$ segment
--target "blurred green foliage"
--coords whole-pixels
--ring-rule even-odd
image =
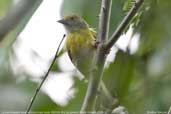
[[[2,16],[3,18],[6,13],[10,5],[11,1],[12,0],[1,0],[0,3],[0,18],[1,20]]]
[[[144,5],[136,16],[131,23],[135,25],[134,28],[134,33],[140,34],[140,44],[137,51],[134,55],[129,54],[129,50],[125,52],[119,50],[117,54],[114,63],[110,64],[109,68],[105,69],[103,80],[104,80],[109,90],[113,96],[118,98],[121,105],[125,106],[130,113],[137,114],[143,114],[148,112],[146,111],[167,111],[171,105],[171,90],[170,92],[171,84],[170,86],[171,78],[171,70],[170,72],[171,64],[171,31],[170,33],[171,27],[171,15],[170,11],[171,7],[171,1],[169,0],[161,1],[163,0],[153,0],[151,1],[145,1]],[[98,19],[100,4],[99,0],[90,1],[92,0],[76,0],[72,1],[68,0],[64,0],[63,7],[61,11],[62,16],[66,15],[75,14],[81,15],[90,25],[91,27],[95,27],[97,31]],[[113,3],[111,15],[110,34],[114,31],[133,4],[133,0],[113,0]],[[102,101],[104,107],[108,108],[109,101],[103,97],[99,98],[101,99],[97,99]]]
[[[134,29],[134,34],[140,34],[140,41],[139,47],[136,53],[132,54],[129,53],[129,48],[126,52],[119,50],[116,55],[115,61],[111,63],[107,69],[105,69],[103,79],[112,96],[118,98],[121,106],[122,104],[128,110],[130,114],[144,114],[148,111],[167,111],[171,105],[171,90],[170,92],[171,84],[171,38],[171,15],[170,11],[171,7],[171,0],[154,0],[148,1],[146,0],[137,17],[132,22],[132,24],[135,24]],[[16,78],[14,78],[7,60],[9,58],[7,50],[0,44],[0,110],[5,111],[9,110],[14,111],[25,111],[26,108],[37,86],[37,84],[27,80],[20,83],[16,83]],[[98,18],[100,6],[100,0],[64,0],[61,11],[62,16],[66,15],[75,14],[81,15],[89,24],[89,25],[97,30],[98,22]],[[84,97],[86,91],[87,83],[81,81],[76,78],[73,88],[75,88],[77,92],[73,99],[69,103],[66,107],[62,107],[58,106],[51,101],[44,93],[40,92],[37,98],[32,110],[35,111],[63,110],[68,111],[76,111],[80,110]],[[127,4],[125,0],[113,0],[112,12],[111,12],[110,35],[113,33],[123,18],[130,9],[132,4],[132,0],[128,0]],[[11,0],[0,0],[0,18],[4,16],[7,11],[8,7],[10,6]],[[30,15],[23,20],[23,25],[19,25],[16,33],[11,34],[11,37],[16,36],[24,27],[29,18],[36,8],[30,14]],[[102,96],[96,100],[98,100],[104,108],[102,110],[110,107],[108,102],[104,96]],[[58,70],[60,73],[61,71],[56,63],[53,67],[52,71]],[[11,43],[15,38],[9,43],[11,47]],[[7,98],[10,101],[6,101]]]

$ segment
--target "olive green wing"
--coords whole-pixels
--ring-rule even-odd
[[[93,45],[93,47],[97,48],[97,47],[99,43],[99,41],[97,41],[97,33],[93,28],[89,28],[90,31],[94,38],[94,42],[95,41]]]

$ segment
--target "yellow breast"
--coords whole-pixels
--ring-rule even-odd
[[[93,46],[95,42],[95,40],[93,36],[90,31],[86,29],[81,29],[83,30],[76,31],[69,33],[66,41],[66,47],[68,51],[69,49],[71,56],[73,55],[77,56],[77,54],[79,54],[82,49],[91,48],[93,48]]]

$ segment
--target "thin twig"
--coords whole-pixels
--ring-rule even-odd
[[[107,39],[109,26],[110,14],[111,10],[112,0],[102,0],[101,7],[99,26],[98,35],[98,41],[101,43],[98,46],[97,52],[95,56],[94,57],[94,61],[93,68],[92,72],[90,72],[88,89],[87,90],[81,110],[81,112],[86,112],[95,110],[94,109],[94,105],[95,107],[97,93],[99,88],[99,84],[100,84],[103,72],[104,63],[106,58],[106,54],[103,49],[103,45],[106,39]]]
[[[125,17],[118,27],[112,35],[110,39],[109,37],[109,41],[104,45],[106,46],[104,46],[106,50],[109,50],[115,43],[118,39],[125,29],[129,24],[135,15],[142,5],[144,1],[145,0],[136,0],[135,3],[131,9]]]
[[[20,0],[16,2],[19,2],[15,4],[10,8],[5,17],[0,20],[0,41],[2,41],[7,34],[21,22],[23,18],[24,17],[30,12],[32,8],[34,8],[37,3],[39,4],[43,1],[41,0]]]
[[[28,114],[35,100],[38,93],[39,93],[40,89],[47,78],[50,71],[58,56],[58,53],[61,45],[66,35],[64,33],[62,40],[61,40],[56,52],[53,60],[48,70],[40,84],[37,88],[35,92],[33,97],[32,98],[30,103],[26,112],[26,114]]]

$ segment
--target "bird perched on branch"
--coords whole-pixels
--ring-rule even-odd
[[[101,43],[96,40],[96,32],[88,26],[88,25],[81,17],[75,15],[69,16],[68,16],[58,21],[58,22],[63,24],[66,29],[68,33],[67,35],[66,46],[68,53],[69,56],[72,62],[81,73],[87,78],[90,78],[88,77],[87,77],[92,69],[93,63],[93,57],[97,49],[99,43]],[[101,80],[100,86],[105,96],[113,102],[113,98],[106,87],[103,81]]]
[[[63,24],[66,29],[68,34],[67,33],[66,45],[67,51],[70,58],[72,62],[81,73],[85,76],[87,76],[91,69],[92,64],[93,60],[93,57],[97,47],[96,36],[96,32],[92,30],[94,29],[89,28],[89,26],[86,22],[85,20],[80,17],[76,15],[70,15],[72,16],[67,16],[60,20],[58,22]]]

